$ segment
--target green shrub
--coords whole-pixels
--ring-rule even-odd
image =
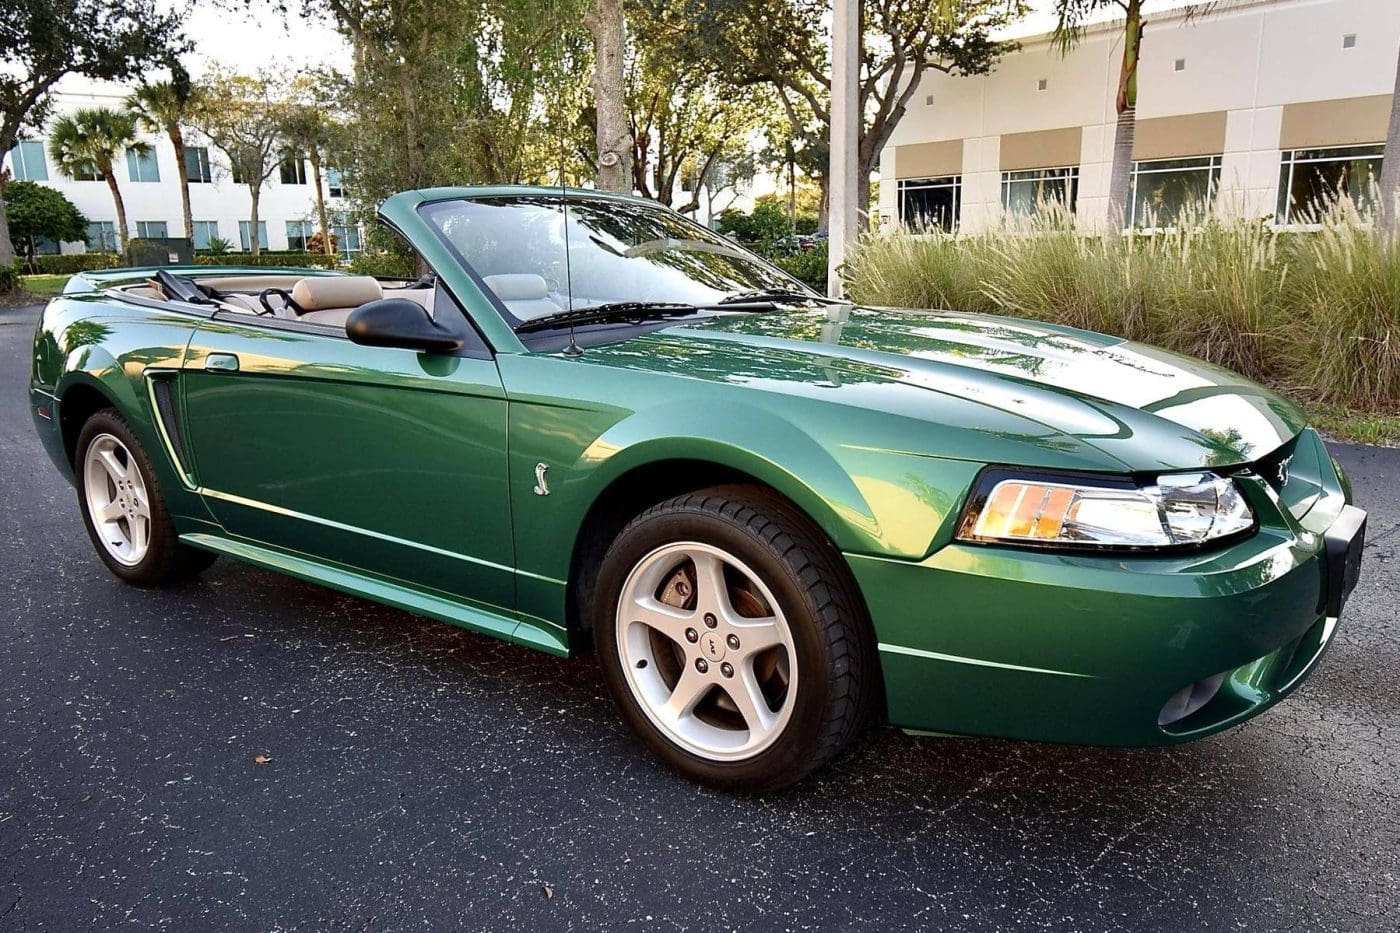
[[[813,249],[800,251],[787,255],[771,257],[771,261],[789,274],[822,293],[826,292],[828,257],[827,245],[823,240]]]
[[[16,291],[19,283],[19,268],[14,265],[8,265],[4,266],[0,266],[0,296],[7,295]]]
[[[403,278],[412,279],[418,276],[413,257],[404,253],[367,247],[353,256],[346,269],[352,274]]]
[[[269,267],[286,267],[305,268],[309,267],[332,268],[338,264],[339,257],[304,251],[275,251],[263,250],[256,256],[246,253],[228,253],[222,254],[200,253],[195,256],[196,265],[223,265]]]
[[[36,257],[37,273],[47,275],[70,275],[86,271],[116,268],[123,264],[115,252],[91,252],[55,255],[43,255]]]
[[[1264,222],[1196,217],[1172,230],[1124,235],[1085,235],[1063,211],[1048,210],[1032,219],[1008,220],[992,231],[974,235],[906,231],[864,239],[842,271],[847,290],[856,301],[870,305],[939,308],[1010,314],[1122,336],[1197,357],[1330,404],[1387,410],[1400,409],[1400,241],[1382,234],[1346,204],[1329,213],[1315,232],[1277,231]]]

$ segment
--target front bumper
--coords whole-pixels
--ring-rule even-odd
[[[1327,531],[1365,514],[1343,507],[1339,490],[1327,513],[1308,515],[1312,532],[1282,511],[1250,538],[1219,550],[1183,556],[1096,556],[954,543],[918,563],[847,554],[875,624],[891,723],[908,729],[1095,745],[1162,745],[1200,738],[1255,716],[1296,689],[1315,667],[1336,633],[1336,617],[1329,615]],[[1203,681],[1212,686],[1217,674],[1224,677],[1208,702],[1182,719],[1158,725],[1165,705],[1184,688]],[[1254,494],[1266,498],[1262,482]]]

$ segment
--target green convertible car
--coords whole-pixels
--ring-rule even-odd
[[[1358,573],[1366,514],[1349,505],[1348,483],[1298,408],[1264,388],[1210,365],[1106,336],[999,316],[862,308],[824,298],[726,239],[650,202],[559,188],[463,188],[405,192],[384,202],[381,218],[414,252],[421,276],[395,280],[308,270],[208,266],[104,271],[75,277],[43,313],[35,341],[30,401],[37,430],[54,462],[72,477],[96,553],[119,578],[144,586],[199,572],[222,554],[562,656],[592,644],[624,720],[656,754],[688,775],[719,787],[757,791],[791,784],[838,754],[876,717],[910,730],[1106,745],[1156,745],[1197,739],[1256,715],[1300,685],[1325,651]]]

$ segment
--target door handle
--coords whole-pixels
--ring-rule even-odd
[[[229,372],[239,372],[239,360],[236,355],[225,353],[211,353],[206,358],[205,367],[206,371]]]

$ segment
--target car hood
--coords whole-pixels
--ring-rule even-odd
[[[810,387],[847,388],[845,402],[1006,437],[1008,416],[1022,423],[1022,440],[1055,448],[1086,445],[1110,456],[1124,469],[1142,471],[1236,465],[1260,458],[1294,437],[1306,424],[1305,414],[1277,394],[1223,368],[1159,349],[1085,331],[1005,317],[938,311],[915,311],[844,306],[722,316],[700,323],[668,328],[600,350],[610,363],[754,385],[788,394],[811,394]],[[882,391],[858,391],[857,387],[875,385]]]

